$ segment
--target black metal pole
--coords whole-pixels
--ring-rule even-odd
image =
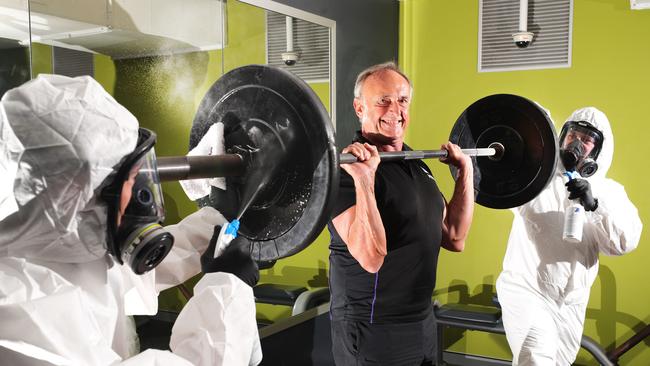
[[[650,324],[647,325],[641,330],[624,342],[618,347],[612,351],[608,354],[608,358],[613,362],[617,364],[621,356],[627,352],[628,350],[632,348],[637,344],[644,340],[645,338],[650,336]]]
[[[242,157],[237,154],[225,154],[221,155],[199,156],[157,157],[157,169],[159,177],[161,181],[173,181],[194,179],[237,176],[243,175],[245,171],[245,165]]]
[[[224,154],[220,155],[200,156],[184,156],[162,157],[157,157],[157,170],[161,182],[207,178],[242,176],[245,172],[245,166],[244,159],[239,154]],[[447,150],[421,150],[417,151],[380,152],[380,159],[385,162],[392,161],[434,158],[443,158],[447,156]],[[485,156],[492,157],[498,154],[496,149],[492,148],[477,148],[475,149],[461,149],[466,154],[472,156]],[[340,164],[347,164],[357,162],[356,156],[350,154],[340,154]]]
[[[433,158],[445,158],[447,155],[447,150],[430,150],[408,151],[382,152],[378,153],[382,162],[405,160]],[[493,156],[497,154],[497,150],[493,148],[478,148],[474,149],[462,149],[463,153],[470,156]],[[347,153],[345,154],[341,154],[339,160],[341,164],[357,163],[357,158],[351,154]]]

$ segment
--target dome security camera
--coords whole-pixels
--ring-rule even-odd
[[[282,59],[287,66],[294,66],[299,58],[299,54],[296,52],[286,52],[282,53]]]
[[[512,35],[514,41],[517,47],[522,48],[526,48],[529,46],[533,39],[534,35],[534,33],[528,32],[517,32]]]

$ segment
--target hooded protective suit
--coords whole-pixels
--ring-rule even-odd
[[[580,346],[590,289],[597,275],[599,253],[610,255],[621,255],[634,250],[639,242],[642,226],[637,210],[628,198],[622,185],[605,176],[612,162],[614,144],[610,125],[606,115],[592,106],[576,110],[567,121],[587,121],[603,133],[604,139],[601,152],[597,159],[599,168],[595,174],[588,178],[593,194],[599,201],[597,210],[586,213],[582,242],[572,243],[563,241],[562,236],[565,209],[571,204],[563,176],[564,168],[560,162],[554,177],[547,188],[533,200],[512,210],[515,215],[503,264],[503,270],[497,281],[497,290],[508,342],[513,353],[513,365],[570,365],[575,359]]]
[[[175,238],[175,245],[170,253],[157,268],[138,277],[128,266],[116,264],[106,251],[106,206],[97,196],[123,158],[135,148],[138,132],[138,121],[89,77],[75,78],[47,75],[42,76],[6,93],[0,104],[0,271],[0,358],[5,365],[246,365],[260,363],[261,355],[252,289],[234,275],[225,273],[207,273],[194,288],[194,296],[182,310],[173,328],[170,347],[173,352],[149,350],[140,354],[133,320],[129,315],[157,313],[157,292],[180,283],[200,272],[200,255],[207,247],[215,226],[225,223],[223,216],[211,207],[204,208],[175,225],[165,227]]]

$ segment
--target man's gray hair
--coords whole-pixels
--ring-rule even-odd
[[[361,91],[364,83],[367,78],[373,74],[390,70],[395,72],[402,76],[408,83],[410,87],[410,94],[412,95],[413,91],[413,87],[411,82],[409,78],[405,75],[393,61],[387,62],[371,66],[367,68],[358,74],[355,84],[354,89],[354,98],[361,98]]]

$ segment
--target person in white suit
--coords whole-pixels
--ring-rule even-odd
[[[637,247],[642,229],[642,225],[636,208],[629,199],[622,185],[605,176],[613,158],[614,142],[609,121],[604,113],[592,106],[576,110],[564,124],[560,136],[560,160],[554,177],[546,188],[533,200],[512,210],[515,215],[509,238],[502,271],[496,285],[508,342],[513,354],[513,365],[571,365],[577,356],[583,331],[585,315],[591,287],[598,273],[599,254],[620,255],[628,253]],[[579,202],[584,209],[583,229],[577,233],[578,240],[563,239],[565,210]],[[574,179],[566,179],[569,172]]]
[[[261,351],[255,318],[255,305],[251,286],[258,280],[257,266],[233,243],[216,259],[213,254],[219,228],[227,221],[215,208],[205,207],[175,225],[160,227],[164,213],[160,186],[152,168],[153,142],[151,133],[139,127],[136,118],[120,105],[90,77],[71,78],[53,75],[42,76],[7,92],[0,103],[0,325],[0,360],[7,365],[254,365],[261,361]],[[169,351],[150,350],[140,353],[132,315],[157,313],[157,295],[161,290],[181,283],[200,272],[205,273],[194,289],[194,295],[180,313],[173,327]]]

